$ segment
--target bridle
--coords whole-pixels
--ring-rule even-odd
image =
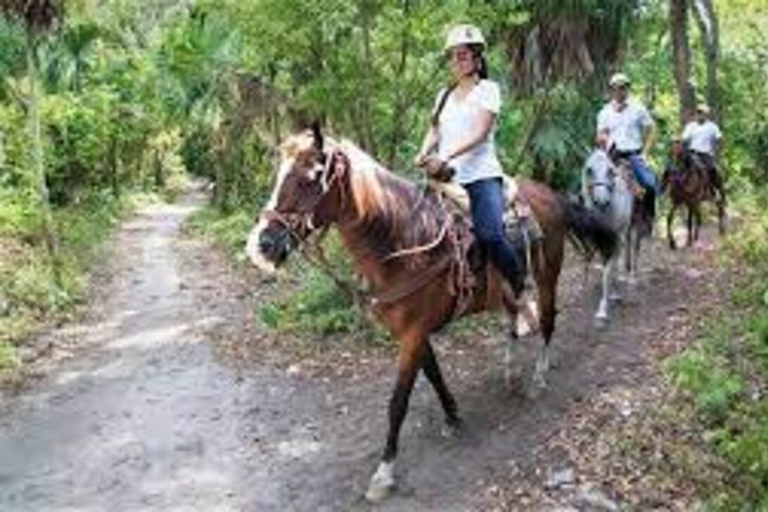
[[[345,173],[348,166],[347,157],[339,149],[333,148],[329,154],[323,153],[325,163],[319,178],[322,192],[312,198],[306,211],[300,212],[280,212],[275,209],[265,210],[261,213],[262,217],[269,221],[276,221],[288,230],[292,238],[298,241],[305,239],[308,235],[320,228],[315,221],[315,209],[328,195],[341,176]],[[335,172],[334,167],[342,158],[347,165],[343,172]],[[342,192],[342,208],[346,198]]]

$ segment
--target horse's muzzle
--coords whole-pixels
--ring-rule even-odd
[[[290,230],[282,227],[270,226],[260,232],[258,242],[259,251],[267,260],[278,266],[284,263],[294,248],[294,242]]]
[[[607,213],[610,211],[611,207],[611,202],[609,201],[600,201],[598,202],[596,201],[592,204],[594,204],[594,208],[598,211],[602,213]]]

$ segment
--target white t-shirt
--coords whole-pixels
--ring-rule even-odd
[[[686,125],[682,136],[683,142],[688,143],[691,150],[698,152],[705,153],[714,156],[716,143],[722,139],[722,134],[718,126],[709,119],[702,123],[696,122],[691,122]]]
[[[478,120],[479,115],[484,109],[498,115],[501,105],[501,96],[498,84],[490,80],[481,80],[462,100],[457,99],[454,90],[449,95],[438,120],[438,156],[443,160],[459,146],[466,142]],[[472,149],[454,158],[449,162],[449,166],[455,170],[454,180],[462,185],[478,180],[503,176],[503,171],[496,154],[494,138],[495,122],[486,139]],[[446,90],[442,89],[437,96],[434,109],[436,109]]]
[[[640,103],[629,97],[624,108],[618,111],[617,104],[613,101],[605,105],[598,115],[597,122],[597,132],[607,130],[611,141],[619,152],[640,151],[643,146],[643,131],[652,125],[653,121],[647,109]]]

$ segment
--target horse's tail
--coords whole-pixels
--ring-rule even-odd
[[[564,197],[560,197],[560,202],[563,209],[566,225],[573,242],[586,253],[590,254],[597,250],[606,262],[614,255],[618,247],[618,235],[604,216]]]

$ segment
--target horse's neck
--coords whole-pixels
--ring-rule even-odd
[[[387,255],[392,254],[399,249],[393,233],[389,232],[389,223],[392,219],[386,219],[383,213],[375,213],[364,216],[356,208],[354,200],[346,201],[345,211],[336,223],[344,245],[353,258],[356,269],[361,274],[375,287],[381,287],[387,280],[392,271],[393,264],[384,262]],[[381,173],[379,182],[384,190],[385,195],[398,195],[406,197],[404,201],[411,211],[416,209],[419,198],[419,193],[415,184],[404,180],[399,180],[385,171],[376,171]]]

